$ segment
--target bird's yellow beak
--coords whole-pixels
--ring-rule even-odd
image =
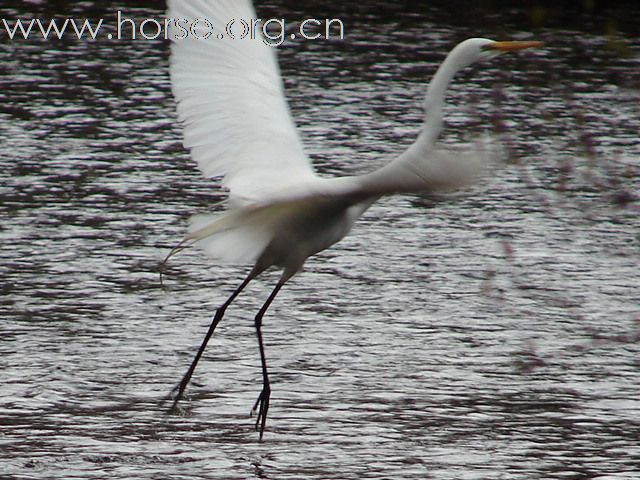
[[[537,48],[541,47],[545,44],[540,41],[499,41],[488,45],[487,44],[487,48],[491,50],[496,50],[502,53],[507,52],[511,52],[531,48]]]

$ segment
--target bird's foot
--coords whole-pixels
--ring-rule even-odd
[[[169,398],[168,400],[172,402],[170,406],[167,410],[167,413],[171,415],[184,415],[186,411],[185,408],[178,403],[178,399],[173,399]]]
[[[163,405],[167,402],[171,402],[171,406],[167,409],[167,413],[172,414],[184,414],[185,411],[184,408],[179,405],[180,400],[183,398],[184,390],[182,387],[182,382],[176,385],[162,401],[161,404]]]
[[[251,411],[250,416],[257,412],[255,428],[259,433],[259,440],[262,441],[263,436],[266,424],[266,422],[269,406],[270,396],[271,392],[270,387],[267,383],[263,388],[256,401]]]

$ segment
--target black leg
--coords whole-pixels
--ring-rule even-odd
[[[262,319],[265,313],[284,284],[284,281],[279,281],[274,289],[258,313],[255,318],[255,326],[259,344],[263,379],[263,388],[254,405],[251,413],[258,412],[255,427],[259,432],[259,440],[262,441],[265,428],[269,405],[271,391],[267,367],[261,328],[262,326]]]
[[[255,276],[253,270],[237,289],[231,295],[217,310],[207,333],[192,363],[180,382],[170,393],[174,395],[172,405],[169,410],[171,413],[175,411],[178,403],[181,399],[196,367],[216,327],[223,317],[227,308]]]

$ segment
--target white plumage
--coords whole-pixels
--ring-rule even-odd
[[[469,182],[492,158],[484,149],[458,154],[436,149],[434,145],[442,127],[442,109],[447,88],[457,71],[470,64],[505,52],[540,46],[540,42],[499,42],[477,38],[464,41],[451,51],[430,83],[425,100],[425,121],[418,138],[406,151],[378,170],[358,176],[322,179],[314,171],[295,127],[286,100],[274,48],[266,44],[259,28],[245,38],[230,38],[224,28],[234,19],[239,26],[244,19],[250,26],[257,17],[249,0],[169,0],[168,18],[177,21],[168,33],[172,43],[170,70],[179,119],[184,124],[184,144],[206,177],[221,177],[221,185],[229,190],[228,209],[223,215],[195,215],[187,237],[166,259],[192,243],[198,244],[210,255],[220,260],[254,264],[252,272],[217,311],[210,328],[191,366],[176,389],[173,407],[177,405],[214,330],[229,305],[251,280],[271,266],[281,267],[283,271],[280,280],[255,319],[262,363],[263,389],[254,407],[258,412],[256,424],[262,440],[269,406],[270,389],[261,331],[262,317],[284,283],[299,271],[308,257],[332,245],[347,234],[356,220],[382,195],[450,189]]]
[[[259,38],[230,38],[225,31],[225,27],[231,19],[250,21],[257,18],[250,2],[235,0],[196,1],[182,0],[169,2],[168,18],[185,20],[189,26],[200,20],[201,27],[200,38],[212,32],[205,28],[202,19],[207,19],[216,31],[223,32],[226,38],[220,39],[214,33],[206,39],[199,39],[190,33],[184,39],[173,42],[170,69],[173,92],[178,102],[178,117],[184,124],[184,143],[206,177],[224,176],[221,184],[230,189],[230,201],[233,206],[240,206],[257,201],[279,191],[282,186],[296,185],[302,180],[315,179],[310,160],[305,154],[284,96],[283,85],[275,54],[276,50],[263,42],[259,31]],[[182,36],[182,32],[172,28],[168,34]]]

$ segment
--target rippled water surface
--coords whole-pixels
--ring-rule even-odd
[[[251,320],[277,278],[277,271],[258,279],[227,313],[194,377],[183,416],[167,415],[161,401],[187,368],[214,311],[247,272],[247,266],[219,266],[193,249],[174,259],[164,291],[158,282],[158,263],[184,233],[189,215],[210,210],[223,193],[198,173],[181,144],[167,72],[168,46],[161,41],[9,41],[0,33],[0,289],[0,478],[359,479],[625,479],[640,478],[640,281],[639,156],[640,106],[638,10],[633,4],[597,13],[517,10],[466,11],[463,20],[451,20],[451,6],[408,10],[384,1],[332,10],[317,1],[304,8],[282,2],[264,6],[264,15],[293,18],[343,16],[349,33],[345,41],[288,43],[279,52],[292,109],[320,172],[331,176],[369,171],[402,150],[416,135],[424,86],[450,46],[469,35],[544,39],[548,47],[463,71],[450,91],[445,142],[466,149],[483,130],[499,128],[513,160],[480,185],[452,195],[387,198],[372,207],[347,239],[311,260],[279,296],[264,322],[274,392],[265,441],[260,444],[248,413],[260,388],[259,357]],[[9,0],[0,9],[3,18],[52,16],[46,5]],[[67,16],[113,16],[107,1],[99,9],[80,1]],[[162,9],[141,9],[132,4],[126,11],[137,18],[161,17]]]

